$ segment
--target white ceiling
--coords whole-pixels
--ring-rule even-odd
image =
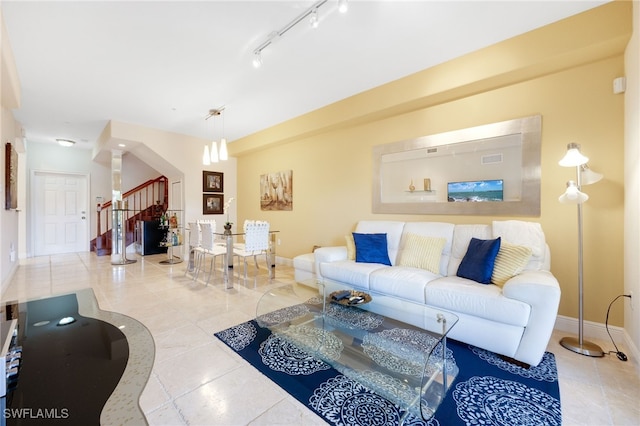
[[[374,87],[605,3],[600,1],[349,1],[349,13],[339,14],[336,0],[330,0],[319,9],[320,27],[312,30],[305,19],[263,52],[264,65],[258,70],[252,67],[252,51],[267,38],[311,6],[315,1],[107,1],[45,2],[4,0],[1,7],[15,58],[22,90],[21,107],[13,113],[25,129],[28,142],[53,142],[56,137],[78,140],[77,146],[92,146],[109,119],[205,138],[222,137],[223,118],[204,121],[209,109],[224,106],[224,135],[231,141]]]

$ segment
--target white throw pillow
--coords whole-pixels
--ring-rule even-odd
[[[406,266],[424,269],[438,275],[440,267],[440,260],[443,249],[446,243],[446,239],[444,238],[422,236],[410,233],[407,233],[404,247],[399,264],[401,266]]]

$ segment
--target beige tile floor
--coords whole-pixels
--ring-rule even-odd
[[[129,315],[144,323],[152,333],[156,346],[156,356],[151,377],[140,399],[140,405],[145,413],[150,425],[306,425],[325,424],[322,420],[254,369],[215,338],[212,333],[254,318],[257,302],[267,288],[293,282],[293,270],[289,267],[278,265],[275,279],[269,281],[264,265],[257,276],[251,267],[248,282],[237,278],[233,289],[225,290],[220,275],[207,286],[183,276],[187,264],[161,265],[164,255],[136,256],[137,262],[126,266],[111,266],[109,257],[98,257],[92,252],[30,258],[20,266],[3,296],[3,300],[24,300],[68,292],[87,287],[92,287],[101,308]],[[564,425],[640,425],[640,378],[633,362],[621,362],[614,356],[591,358],[575,354],[559,346],[558,341],[564,333],[555,332],[547,349],[556,355],[560,380],[561,399]],[[596,342],[608,350],[613,348],[610,342]],[[629,354],[618,341],[619,348]]]

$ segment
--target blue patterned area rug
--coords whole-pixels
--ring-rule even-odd
[[[459,373],[432,419],[425,421],[399,407],[358,383],[348,378],[322,361],[316,359],[266,328],[261,327],[253,320],[214,334],[222,341],[257,369],[306,406],[331,424],[348,426],[397,425],[406,413],[403,425],[501,425],[505,426],[526,425],[562,425],[558,379],[554,354],[546,352],[540,365],[526,369],[505,361],[493,353],[448,339],[447,350],[459,368]]]

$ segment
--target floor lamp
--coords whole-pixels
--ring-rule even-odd
[[[567,182],[567,189],[559,198],[560,203],[577,204],[578,240],[578,286],[579,294],[578,337],[564,337],[560,340],[560,344],[567,349],[580,354],[595,357],[600,357],[604,356],[603,350],[597,345],[591,342],[584,340],[583,335],[583,255],[582,212],[582,204],[588,200],[589,196],[581,191],[581,186],[595,183],[602,179],[603,175],[592,171],[588,168],[587,163],[589,159],[580,152],[580,145],[571,142],[567,147],[567,152],[563,158],[559,161],[559,165],[565,167],[575,167],[576,171],[576,181],[571,181]]]

